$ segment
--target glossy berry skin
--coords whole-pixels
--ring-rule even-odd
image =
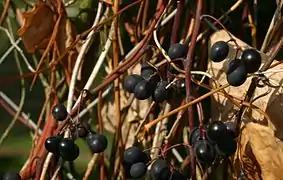
[[[136,85],[144,79],[139,75],[135,74],[130,74],[132,75],[129,75],[125,77],[123,86],[126,91],[130,93],[133,93]]]
[[[2,178],[0,178],[2,180],[21,180],[21,175],[20,177],[19,173],[13,172],[7,172],[3,174]]]
[[[176,86],[178,93],[183,94],[187,93],[186,92],[186,89],[185,78],[181,78],[176,81]]]
[[[168,51],[168,55],[173,61],[173,59],[182,58],[186,57],[187,50],[187,46],[179,43],[177,43],[172,45],[171,45]]]
[[[154,161],[152,165],[150,170],[150,174],[153,179],[164,180],[168,180],[170,178],[171,174],[170,169],[168,164],[165,160],[161,159],[156,159],[158,160]]]
[[[218,154],[225,157],[228,157],[232,155],[236,152],[237,146],[237,142],[233,139],[227,138],[226,140],[221,142],[217,144],[215,148]]]
[[[52,136],[48,137],[45,141],[45,149],[49,152],[53,153],[54,154],[58,154],[59,152],[59,151],[58,147],[61,140],[61,138],[57,136]]]
[[[215,150],[214,148],[209,141],[205,140],[198,140],[195,145],[194,150],[194,151],[196,158],[198,161],[199,162],[206,165],[211,165],[213,162],[216,156]]]
[[[234,139],[237,137],[236,126],[237,125],[233,122],[225,122],[225,124],[229,138]]]
[[[79,151],[79,147],[75,144],[73,140],[67,138],[63,138],[60,142],[59,145],[58,150],[59,148],[59,152],[62,158],[66,161],[73,161],[78,157],[80,152]]]
[[[154,86],[149,82],[145,80],[140,81],[135,87],[134,90],[134,94],[136,98],[140,100],[144,100],[150,97],[151,96],[154,89]]]
[[[241,55],[241,60],[242,60],[245,66],[248,73],[253,73],[257,71],[260,67],[262,60],[260,54],[254,49],[246,49],[245,51],[244,49],[242,56]]]
[[[163,81],[159,83],[155,89],[153,93],[152,97],[154,101],[160,103],[158,102],[162,102],[166,100],[167,98],[167,92],[166,85],[167,87],[167,82]]]
[[[151,78],[149,77],[153,75],[156,73],[157,73],[157,71],[154,67],[150,66],[147,62],[143,62],[141,66],[141,76],[145,79]]]
[[[102,152],[107,148],[108,142],[105,136],[101,134],[89,134],[86,139],[87,141],[87,143],[90,149],[93,153],[100,153]]]
[[[236,87],[241,85],[246,81],[247,77],[247,72],[246,68],[243,63],[242,61],[238,60],[234,60],[230,62],[229,65],[227,73],[227,82],[232,86]]]
[[[200,131],[199,127],[194,127],[191,131],[189,135],[189,144],[192,146],[194,146],[196,142],[200,139]]]
[[[210,142],[215,143],[222,141],[222,139],[226,138],[228,133],[227,134],[227,129],[225,124],[223,122],[219,121],[215,121],[211,123],[207,130],[206,134],[207,138]]]
[[[133,164],[130,169],[130,175],[134,178],[139,179],[137,178],[141,178],[146,174],[147,170],[147,167],[145,163],[143,162],[139,162],[134,164]]]
[[[147,163],[149,159],[148,158],[146,153],[144,152],[139,148],[135,146],[134,146],[127,148],[124,152],[124,163],[131,165],[132,165],[139,162]]]
[[[211,48],[211,52],[210,57],[213,62],[220,62],[224,60],[227,56],[229,52],[229,47],[227,43],[223,41],[219,41],[215,43],[214,43]]]
[[[60,121],[62,121],[66,119],[68,115],[68,113],[64,105],[62,104],[58,104],[54,106],[52,110],[52,114],[55,120]]]

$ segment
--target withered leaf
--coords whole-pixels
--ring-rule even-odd
[[[274,136],[274,132],[271,128],[255,123],[247,123],[242,130],[240,139],[238,147],[238,157],[243,165],[243,168],[245,172],[246,177],[249,179],[277,180],[282,180],[283,178],[282,174],[283,170],[283,151],[279,143],[278,144],[279,140]]]
[[[53,31],[54,24],[56,23],[56,14],[44,3],[40,1],[30,12],[23,12],[22,17],[23,15],[23,25],[18,31],[19,36],[23,39],[24,44],[28,52],[32,53],[36,50],[41,49],[45,49],[49,41],[49,39]]]

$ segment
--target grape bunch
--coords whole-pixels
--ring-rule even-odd
[[[191,146],[193,146],[196,158],[201,164],[210,165],[213,163],[217,156],[225,158],[230,156],[234,154],[237,148],[237,143],[235,139],[237,136],[235,123],[229,122],[224,123],[221,121],[214,121],[206,127],[202,128],[196,127],[190,132],[189,141]]]
[[[74,139],[69,137],[67,138],[57,135],[56,136],[52,136],[48,137],[45,141],[45,148],[48,152],[52,153],[56,156],[58,157],[62,157],[63,160],[68,161],[73,161],[78,158],[79,154],[80,154],[80,150],[77,144],[75,144]],[[91,152],[96,153],[100,153],[104,151],[107,147],[107,140],[105,136],[92,131],[91,132],[90,125],[85,123],[81,123],[76,126],[74,136],[86,139],[86,142]],[[62,104],[58,104],[53,107],[52,112],[53,118],[58,121],[62,121],[66,119],[68,115],[68,113],[64,105]]]
[[[260,54],[254,49],[245,49],[242,53],[242,54],[240,59],[235,58],[234,60],[230,61],[228,65],[228,69],[226,73],[227,82],[232,86],[236,86],[234,87],[240,86],[245,82],[249,73],[254,73],[259,70],[262,60]],[[228,55],[229,51],[229,47],[227,43],[227,42],[222,41],[218,41],[212,45],[211,50],[210,57],[213,62],[220,62],[226,59]]]
[[[127,148],[124,152],[124,157],[123,161],[124,171],[127,178],[138,179],[144,177],[146,174],[148,169],[148,165],[150,161],[150,160],[149,156],[138,147],[134,146]],[[177,171],[171,172],[170,167],[165,159],[158,159],[154,160],[150,167],[149,174],[153,179],[158,180],[186,180],[187,178],[186,176]]]

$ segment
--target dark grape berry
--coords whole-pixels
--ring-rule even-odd
[[[68,115],[68,113],[64,105],[62,104],[58,104],[54,106],[52,110],[52,114],[55,120],[60,121],[62,121],[66,119]]]
[[[1,179],[2,180],[21,180],[21,175],[20,177],[19,173],[13,172],[7,172],[5,173],[4,173]]]
[[[227,56],[229,52],[229,47],[227,43],[223,41],[219,41],[215,43],[214,43],[211,48],[211,52],[210,56],[212,61],[216,62],[220,62],[224,60]]]
[[[77,133],[78,137],[83,138],[85,138],[89,133],[91,129],[89,124],[87,123],[82,123],[84,124],[79,124],[77,127]]]
[[[125,77],[124,82],[124,88],[127,92],[132,93],[133,93],[135,88],[137,84],[143,80],[143,79],[140,75],[134,74],[130,75],[129,75]]]
[[[123,164],[123,168],[124,172],[126,178],[128,178],[132,179],[134,177],[132,177],[130,172],[131,168],[132,165],[128,164],[124,162],[121,164]]]
[[[247,71],[242,61],[238,60],[234,60],[230,62],[229,65],[227,73],[227,82],[232,86],[239,86],[243,84],[246,81],[247,77]]]
[[[108,142],[105,136],[101,134],[88,134],[87,139],[87,143],[90,149],[93,153],[100,153],[102,152],[107,148]]]
[[[237,136],[236,128],[236,124],[233,122],[228,121],[230,122],[225,122],[226,127],[228,134],[231,139],[235,139]]]
[[[181,60],[178,60],[171,62],[174,63],[175,66],[182,70],[184,70],[184,68],[183,61]],[[167,64],[169,65],[168,71],[173,74],[179,74],[180,72],[176,69],[175,69],[171,63]]]
[[[150,170],[150,174],[153,179],[164,180],[168,180],[170,178],[171,174],[170,169],[168,164],[165,160],[159,159],[157,159],[152,165]]]
[[[45,149],[49,152],[56,154],[58,154],[59,150],[58,151],[59,144],[61,140],[61,138],[57,136],[52,136],[48,137],[45,141]]]
[[[144,79],[148,79],[149,78],[156,73],[157,73],[157,71],[154,67],[150,66],[147,62],[143,62],[141,66],[141,75]]]
[[[219,155],[223,156],[228,157],[232,155],[236,152],[237,146],[237,142],[233,139],[228,138],[224,141],[220,142],[217,144],[216,145],[216,150]]]
[[[262,59],[261,58],[260,54],[254,49],[246,49],[245,51],[244,49],[242,56],[241,55],[241,60],[242,60],[245,66],[248,73],[253,73],[257,71],[260,67]]]
[[[215,121],[211,123],[207,130],[206,134],[207,138],[210,142],[215,143],[222,141],[223,139],[227,137],[227,130],[226,126],[223,122],[219,121]]]
[[[172,59],[182,58],[186,57],[187,50],[187,46],[179,43],[178,43],[171,45],[168,51],[168,56]]]
[[[154,89],[154,86],[153,88],[152,84],[145,80],[140,81],[135,87],[134,90],[134,94],[136,98],[140,100],[144,100],[150,97],[151,96]]]
[[[162,81],[159,83],[158,84],[153,93],[152,97],[155,102],[162,102],[166,100],[167,98],[167,92],[166,85],[167,87],[167,82],[163,81]]]
[[[79,152],[79,147],[75,144],[73,140],[67,138],[63,138],[60,142],[59,145],[58,150],[59,148],[59,152],[62,158],[67,161],[73,161],[79,156],[80,150]]]
[[[136,163],[132,165],[130,170],[130,174],[133,178],[137,178],[137,179],[142,177],[146,174],[147,170],[147,167],[145,163],[143,162],[140,162]]]
[[[135,146],[134,146],[127,148],[124,152],[124,162],[127,164],[132,165],[139,162],[147,163],[149,160],[147,154],[144,152],[139,148]]]
[[[200,131],[199,127],[194,127],[191,131],[189,135],[189,144],[192,146],[194,146],[196,142],[200,139]]]
[[[210,143],[209,141],[205,140],[198,140],[195,145],[194,150],[194,151],[197,161],[203,164],[210,165],[214,161],[216,154],[214,148]]]
[[[186,92],[186,89],[185,78],[181,78],[176,81],[176,86],[178,93],[183,94],[187,93]]]

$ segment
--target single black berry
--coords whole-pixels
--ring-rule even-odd
[[[147,165],[143,162],[140,162],[133,164],[130,169],[130,174],[133,178],[137,178],[137,179],[142,177],[146,174],[147,170]]]
[[[133,93],[135,88],[137,84],[143,80],[143,79],[140,75],[134,74],[130,75],[129,75],[125,77],[124,82],[124,88],[127,92],[132,93]]]
[[[124,152],[124,162],[127,164],[132,165],[139,162],[147,163],[149,159],[148,158],[147,154],[144,152],[139,148],[135,146],[134,146],[127,148]]]
[[[59,144],[61,140],[61,138],[57,136],[52,136],[48,137],[45,141],[45,149],[49,152],[56,154],[58,154],[59,151],[58,146],[59,148]]]
[[[239,86],[243,84],[246,81],[247,77],[247,72],[246,68],[243,63],[242,61],[238,60],[234,60],[230,62],[229,65],[227,73],[227,82],[232,86]]]
[[[189,136],[189,144],[192,146],[194,146],[196,142],[200,139],[200,131],[199,127],[195,127],[190,131]]]
[[[215,143],[222,141],[223,139],[227,137],[227,130],[226,126],[223,122],[219,121],[215,121],[211,123],[207,130],[206,134],[207,138],[210,142]]]
[[[185,78],[181,78],[176,81],[176,86],[178,93],[183,94],[187,93],[186,92],[186,87]]]
[[[156,74],[157,74],[157,70],[153,67],[148,64],[147,62],[143,62],[141,66],[141,76],[145,79],[147,79]]]
[[[230,122],[225,122],[226,127],[228,134],[231,139],[235,139],[237,137],[237,133],[236,124],[234,122],[228,121]]]
[[[87,123],[80,123],[77,127],[77,133],[78,137],[83,138],[85,138],[89,133],[91,130],[90,125]]]
[[[154,89],[154,86],[149,82],[145,80],[140,81],[135,87],[134,90],[134,94],[136,98],[140,100],[144,100],[150,97],[151,96]]]
[[[66,119],[68,115],[68,113],[64,105],[62,104],[58,104],[54,106],[52,110],[52,114],[55,120],[60,121],[62,121]]]
[[[167,87],[167,82],[163,81],[162,81],[159,83],[158,84],[153,93],[152,97],[155,102],[162,102],[166,100],[167,98],[167,92],[166,85]]]
[[[79,148],[74,142],[74,141],[68,138],[64,138],[60,141],[59,145],[58,150],[59,148],[59,152],[62,158],[67,161],[73,161],[79,156],[80,150],[79,152]]]
[[[254,49],[246,49],[245,51],[244,49],[242,56],[241,55],[241,60],[242,60],[245,66],[248,73],[253,73],[257,71],[260,67],[262,59],[261,58],[260,54]]]
[[[210,143],[209,141],[205,140],[198,140],[195,145],[194,147],[194,151],[196,158],[200,163],[208,165],[212,164],[213,160],[214,161],[216,154],[214,148]]]
[[[165,160],[159,159],[157,159],[152,165],[150,170],[150,174],[153,179],[164,180],[168,180],[170,178],[171,174],[170,169],[168,164]]]
[[[211,48],[211,52],[210,56],[212,61],[216,62],[220,62],[224,60],[227,56],[229,52],[229,47],[227,43],[223,41],[219,41],[215,43],[214,43]]]
[[[216,150],[219,155],[227,157],[233,155],[236,151],[237,147],[237,143],[234,139],[226,138],[226,140],[218,143],[216,145]]]
[[[19,173],[13,172],[7,172],[3,174],[2,179],[3,180],[21,180],[21,175],[20,177]]]
[[[87,143],[90,149],[93,153],[100,153],[102,152],[107,148],[108,142],[105,136],[101,134],[88,134],[87,137]]]
[[[172,45],[171,45],[168,51],[168,55],[173,61],[173,59],[182,58],[186,57],[187,50],[187,46],[179,43],[177,43]]]

